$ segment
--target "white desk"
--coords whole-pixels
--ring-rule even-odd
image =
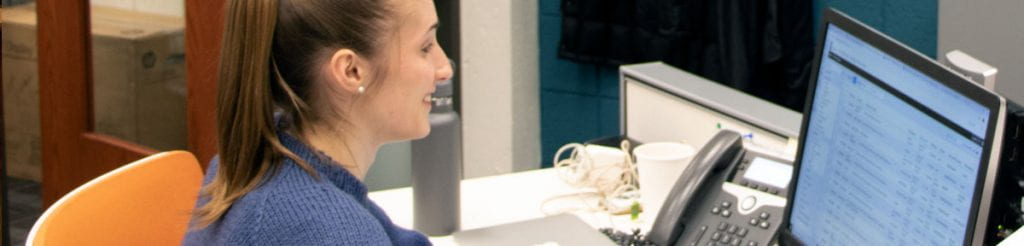
[[[576,193],[581,191],[570,186],[561,180],[554,169],[543,169],[486,177],[463,180],[461,184],[461,229],[465,230],[485,227],[538,218],[546,216],[541,205],[551,197]],[[412,189],[407,187],[396,189],[378,191],[369,193],[369,197],[379,205],[397,225],[412,229],[413,221]],[[626,231],[642,226],[641,222],[631,222],[628,215],[610,215],[606,213],[577,210],[571,212],[594,228],[613,227],[619,230]],[[571,207],[586,208],[584,199],[558,199],[548,203],[546,207],[555,210],[559,208]],[[445,245],[454,244],[451,237],[431,237],[434,244]]]

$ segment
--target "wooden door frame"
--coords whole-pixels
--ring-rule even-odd
[[[8,186],[7,176],[6,147],[6,132],[2,129],[5,129],[5,120],[3,106],[3,86],[0,86],[0,244],[5,245],[9,245],[9,233],[7,192]],[[2,68],[2,59],[0,59],[0,68]],[[0,69],[0,78],[2,78],[2,69]],[[0,28],[0,36],[2,36],[2,28]]]
[[[90,5],[88,0],[37,0],[40,113],[42,145],[43,206],[47,207],[68,192],[91,179],[125,164],[157,152],[137,144],[94,132],[92,98],[93,83],[92,54],[92,41],[90,33]],[[186,20],[187,112],[189,149],[205,163],[216,153],[215,147],[214,118],[216,67],[219,56],[223,0],[186,0]]]
[[[89,4],[88,0],[37,0],[39,85],[42,149],[43,205],[48,206],[68,192],[89,180],[122,165],[156,152],[155,150],[109,136],[94,133],[92,98],[93,83]]]
[[[188,146],[203,166],[204,172],[211,158],[217,153],[216,120],[216,87],[223,29],[225,0],[185,0],[186,24],[185,37],[188,94],[187,103],[188,133]]]

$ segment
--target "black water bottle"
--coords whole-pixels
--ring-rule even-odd
[[[438,85],[432,99],[433,106],[429,115],[431,131],[427,137],[419,140],[412,141],[411,145],[412,157],[412,181],[414,208],[414,229],[428,235],[435,236],[448,235],[460,229],[460,183],[462,178],[461,129],[460,118],[453,108],[452,97],[453,91],[451,79]]]

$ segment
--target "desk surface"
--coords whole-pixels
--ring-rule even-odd
[[[577,196],[564,196],[586,191],[572,187],[560,179],[556,170],[549,168],[522,172],[463,180],[461,184],[461,229],[466,230],[503,224],[554,215],[564,211],[574,214],[594,228],[614,227],[619,230],[626,231],[645,225],[642,221],[636,222],[630,221],[629,215],[611,215],[607,213],[588,210],[587,199]],[[413,228],[413,204],[411,187],[402,188],[378,191],[369,193],[369,197],[379,205],[397,225],[407,228]],[[430,238],[436,244],[453,244],[451,236]],[[551,199],[557,197],[563,198]]]

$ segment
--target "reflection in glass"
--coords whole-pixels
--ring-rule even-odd
[[[21,1],[3,0],[2,25],[2,50],[3,100],[5,146],[7,174],[12,177],[37,181],[41,180],[41,148],[39,107],[38,60],[35,4],[27,1]]]
[[[182,1],[111,0],[93,0],[91,12],[94,88],[93,92],[94,108],[94,131],[113,136],[157,150],[185,149],[187,141],[185,103],[184,17]]]
[[[7,212],[2,219],[7,222],[1,230],[7,230],[9,237],[5,239],[12,245],[23,245],[29,231],[41,211],[41,164],[40,160],[41,152],[38,86],[37,48],[35,4],[25,0],[3,0],[2,23],[2,45],[3,121],[4,141],[2,145],[5,151],[4,170],[7,176],[2,185],[7,199],[2,208]]]

